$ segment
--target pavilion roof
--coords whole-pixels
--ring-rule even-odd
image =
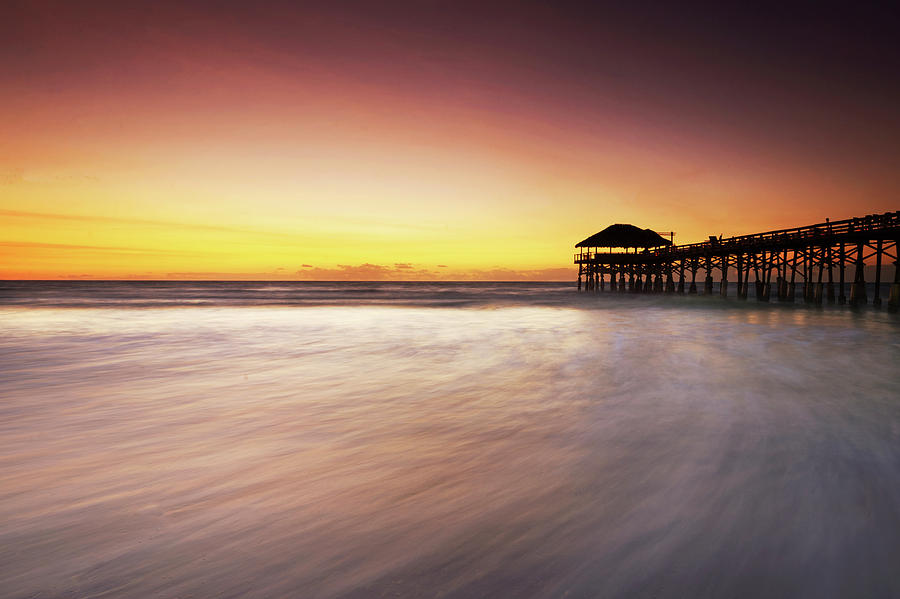
[[[642,229],[630,224],[614,224],[576,244],[576,247],[595,247],[652,248],[671,244],[671,242],[650,229]]]

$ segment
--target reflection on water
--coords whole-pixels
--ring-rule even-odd
[[[0,315],[0,594],[7,596],[313,597],[898,596],[900,589],[900,326],[883,314],[815,313],[797,310],[718,310],[609,300],[600,309],[519,305],[476,309],[399,307],[93,309],[5,308]]]

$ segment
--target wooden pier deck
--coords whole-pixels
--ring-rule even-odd
[[[873,306],[881,305],[881,272],[888,259],[893,261],[894,275],[889,294],[889,306],[894,309],[900,308],[900,262],[898,258],[898,241],[900,237],[900,211],[849,219],[726,238],[711,237],[705,242],[661,247],[632,252],[581,246],[574,260],[579,267],[578,290],[644,293],[698,293],[697,273],[704,271],[703,294],[713,294],[714,276],[719,275],[719,295],[728,296],[729,275],[734,272],[738,299],[747,299],[752,275],[756,300],[768,302],[773,295],[778,301],[795,302],[798,289],[803,300],[810,303],[847,303],[845,290],[849,284],[849,304],[862,305],[868,302],[864,267],[868,263],[875,267]]]

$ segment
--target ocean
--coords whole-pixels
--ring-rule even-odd
[[[589,294],[562,283],[6,282],[0,282],[0,597],[79,597],[461,597],[900,597],[900,317],[883,309],[769,304],[718,298]]]

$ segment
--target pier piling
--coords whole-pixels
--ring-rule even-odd
[[[879,239],[876,242],[876,254],[875,277],[875,284],[873,296],[873,306],[879,306],[883,303],[880,296],[881,274],[881,268],[883,244],[883,240]]]
[[[865,285],[864,262],[863,254],[864,250],[864,243],[860,241],[857,245],[857,255],[855,265],[855,273],[854,282],[851,287],[850,301],[850,305],[855,306],[867,304],[867,295]]]
[[[889,309],[894,310],[900,310],[900,255],[894,263],[894,281],[891,286],[889,298]],[[900,254],[900,243],[895,242],[895,252]]]

